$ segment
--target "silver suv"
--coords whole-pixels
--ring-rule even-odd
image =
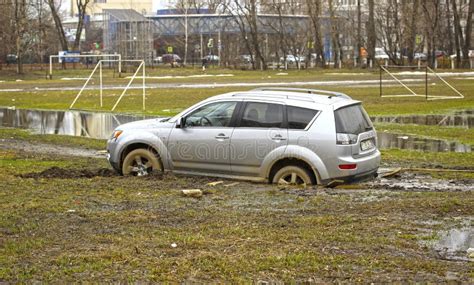
[[[108,141],[108,158],[112,166],[121,174],[139,176],[146,175],[155,170],[182,173],[292,184],[314,184],[329,185],[374,177],[380,164],[380,153],[376,146],[376,132],[360,101],[353,100],[345,94],[319,90],[287,88],[261,88],[256,90],[228,93],[212,97],[200,102],[171,118],[160,118],[133,122],[119,126]]]

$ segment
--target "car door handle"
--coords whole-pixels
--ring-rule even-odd
[[[220,139],[229,139],[229,136],[224,135],[226,134],[220,133],[222,134],[218,134],[218,135],[214,137],[219,140]]]
[[[280,140],[278,141],[286,140],[286,138],[284,138],[280,135],[278,134],[274,136],[270,139],[275,140]]]

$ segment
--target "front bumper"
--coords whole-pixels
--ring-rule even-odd
[[[120,160],[120,158],[117,149],[117,144],[115,139],[109,139],[107,142],[107,159],[111,165],[117,172],[121,173]]]

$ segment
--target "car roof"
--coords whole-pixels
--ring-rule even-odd
[[[248,91],[231,92],[209,98],[208,100],[223,99],[232,99],[236,98],[243,99],[270,100],[285,101],[285,102],[292,101],[297,103],[298,101],[305,104],[312,103],[327,105],[333,105],[337,108],[344,105],[355,104],[360,102],[352,99],[347,95],[343,93],[322,90],[291,88],[260,88]]]

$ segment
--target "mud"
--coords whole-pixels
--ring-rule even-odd
[[[90,169],[68,169],[56,167],[52,167],[41,172],[35,172],[23,174],[19,175],[19,177],[24,178],[33,178],[35,179],[46,178],[73,179],[78,178],[109,177],[119,176],[116,172],[111,169],[106,168]]]
[[[427,174],[405,171],[403,171],[396,175],[386,178],[378,178],[372,181],[363,184],[368,188],[373,189],[384,189],[394,191],[403,191],[426,192],[428,191],[433,192],[446,192],[469,191],[474,191],[474,179],[461,179],[453,180],[455,179],[447,180],[434,178]]]
[[[69,156],[87,157],[94,158],[105,158],[106,154],[100,151],[89,149],[70,147],[54,145],[50,144],[38,143],[34,143],[26,141],[13,139],[0,139],[0,149],[5,150],[14,150],[23,152],[43,154],[49,154]]]

